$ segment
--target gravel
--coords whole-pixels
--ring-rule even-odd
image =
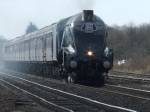
[[[0,112],[53,112],[37,104],[25,95],[17,92],[16,94],[16,91],[11,92],[13,91],[11,90],[1,82],[0,83]]]

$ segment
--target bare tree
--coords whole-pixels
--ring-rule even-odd
[[[31,21],[26,30],[26,34],[33,32],[39,29],[36,27],[38,26],[34,25]]]
[[[150,24],[145,24],[137,26],[133,25],[120,26],[113,26],[109,28],[109,34],[108,41],[110,45],[114,48],[114,52],[115,60],[123,59],[125,58],[129,60],[130,60],[130,64],[129,68],[139,70],[140,68],[144,70],[149,70],[149,71],[146,72],[150,72],[150,64],[150,29]]]

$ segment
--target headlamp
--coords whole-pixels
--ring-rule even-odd
[[[89,56],[93,56],[93,52],[92,51],[88,51],[87,54]]]

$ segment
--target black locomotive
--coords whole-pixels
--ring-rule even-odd
[[[100,84],[104,84],[106,75],[113,65],[113,50],[108,48],[106,40],[107,36],[107,28],[104,22],[100,18],[95,15],[92,10],[84,10],[83,13],[78,14],[74,16],[64,19],[58,22],[34,32],[26,35],[24,35],[9,41],[5,47],[5,62],[7,67],[20,70],[21,71],[33,73],[37,74],[41,74],[44,76],[55,78],[63,79],[70,83],[82,82],[87,81],[91,83],[97,82]]]

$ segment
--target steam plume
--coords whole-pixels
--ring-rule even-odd
[[[75,0],[77,1],[77,5],[80,10],[92,10],[94,8],[95,0]]]

